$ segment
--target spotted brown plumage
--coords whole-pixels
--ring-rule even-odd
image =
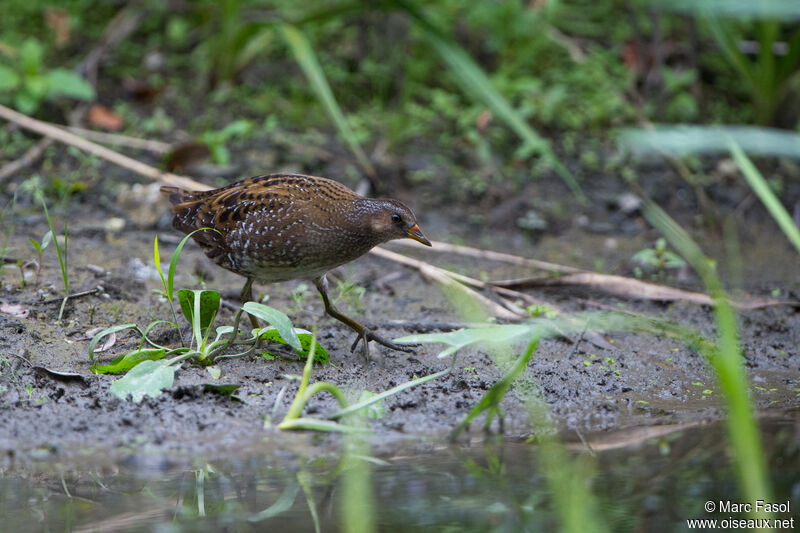
[[[326,178],[294,174],[275,174],[255,177],[215,190],[194,192],[172,187],[162,187],[161,191],[173,205],[173,227],[187,234],[200,228],[211,228],[218,231],[199,231],[192,237],[204,249],[207,256],[218,265],[247,278],[241,297],[243,302],[252,300],[252,281],[276,282],[298,279],[312,280],[322,295],[326,312],[355,330],[359,336],[353,346],[363,339],[365,351],[369,340],[373,340],[393,349],[404,350],[408,348],[390,342],[337,310],[328,299],[326,273],[331,269],[356,259],[377,245],[397,238],[411,238],[430,247],[430,242],[420,231],[413,213],[407,206],[397,200],[364,198],[338,182]],[[255,328],[258,323],[251,317]]]

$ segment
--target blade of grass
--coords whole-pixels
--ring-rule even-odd
[[[57,323],[61,322],[65,305],[69,297],[68,265],[67,262],[67,220],[65,215],[64,236],[64,248],[63,253],[57,238],[53,223],[43,195],[40,194],[40,200],[43,206],[50,231],[53,236],[53,240],[56,250],[62,275],[62,278],[65,290],[65,294],[61,304],[58,316]]]
[[[339,411],[328,416],[328,420],[336,420],[350,414],[358,411],[373,404],[381,401],[386,398],[399,393],[403,391],[422,384],[442,376],[448,373],[449,369],[405,382],[393,388],[371,397],[365,400],[351,405]]]
[[[764,178],[749,158],[734,140],[730,140],[730,152],[748,183],[796,249],[800,254],[800,231],[785,208],[773,192]]]
[[[291,50],[313,89],[364,172],[369,177],[373,179],[376,175],[376,170],[362,149],[347,121],[332,92],[324,73],[308,40],[301,30],[290,24],[285,23],[278,26],[287,44]]]
[[[770,500],[771,491],[767,476],[767,468],[758,427],[748,393],[748,382],[739,345],[738,328],[735,312],[726,297],[724,289],[715,271],[714,264],[684,230],[664,211],[649,199],[644,199],[643,212],[650,223],[660,231],[669,242],[695,269],[715,300],[714,310],[719,336],[719,350],[710,350],[709,362],[716,373],[728,411],[726,422],[728,435],[733,453],[733,461],[738,475],[743,501]],[[768,514],[753,512],[751,516],[765,518]]]
[[[415,6],[404,0],[391,0],[390,4],[395,5],[412,19],[422,31],[424,36],[451,70],[464,91],[477,97],[485,103],[497,117],[503,121],[521,138],[551,165],[579,200],[586,201],[585,196],[574,177],[553,152],[549,142],[537,133],[499,92],[493,85],[487,75],[473,59],[459,46],[447,37]]]

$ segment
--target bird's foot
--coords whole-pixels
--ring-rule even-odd
[[[354,352],[359,343],[363,341],[362,352],[366,360],[370,360],[369,353],[369,349],[368,345],[369,341],[374,341],[382,345],[391,349],[407,353],[411,353],[416,344],[404,345],[397,344],[384,338],[375,332],[366,328],[359,332],[351,347],[351,352]]]

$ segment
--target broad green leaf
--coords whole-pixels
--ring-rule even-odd
[[[24,72],[26,76],[34,75],[38,73],[41,69],[44,50],[41,44],[35,38],[27,38],[19,48],[19,57]]]
[[[123,372],[133,368],[144,361],[151,360],[153,361],[163,359],[166,355],[165,349],[143,349],[130,352],[122,355],[114,359],[107,365],[94,365],[89,369],[96,374],[105,374]]]
[[[195,304],[195,298],[199,298],[199,330],[201,335],[205,336],[206,331],[213,321],[219,310],[220,302],[220,292],[209,290],[198,290],[182,289],[178,291],[178,297],[181,309],[184,315],[192,325],[197,324],[194,314]]]
[[[125,401],[130,394],[134,402],[139,403],[145,395],[155,398],[161,394],[162,390],[172,386],[174,379],[175,367],[169,366],[165,360],[157,361],[148,360],[138,364],[123,377],[111,383],[110,392],[119,398]]]
[[[40,103],[39,99],[34,98],[27,90],[19,90],[14,96],[14,107],[23,114],[33,114],[38,108]]]
[[[286,343],[293,348],[298,351],[303,349],[300,339],[292,326],[291,320],[282,312],[269,306],[251,301],[244,304],[244,311],[255,317],[263,320],[274,327]]]
[[[15,71],[8,67],[4,65],[0,65],[0,91],[7,91],[12,90],[17,88],[20,82],[19,76]]]
[[[73,71],[61,68],[50,70],[47,74],[48,90],[47,97],[65,96],[76,99],[83,100],[93,100],[96,95],[93,87],[83,78]]]
[[[301,345],[301,349],[294,348],[299,355],[306,357],[311,347],[313,334],[306,330],[294,328],[293,330],[299,340]],[[281,335],[276,328],[272,327],[259,329],[257,333],[262,339],[280,343],[286,345],[290,345]],[[314,356],[314,361],[320,363],[329,363],[329,356],[327,350],[317,342],[316,350]]]
[[[214,365],[212,366],[206,367],[206,370],[213,379],[219,379],[221,375],[221,370],[219,366],[218,365]]]

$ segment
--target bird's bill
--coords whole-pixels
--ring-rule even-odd
[[[428,246],[432,246],[431,242],[426,238],[419,228],[418,224],[416,224],[410,228],[407,234],[407,237],[419,242],[424,245]]]

